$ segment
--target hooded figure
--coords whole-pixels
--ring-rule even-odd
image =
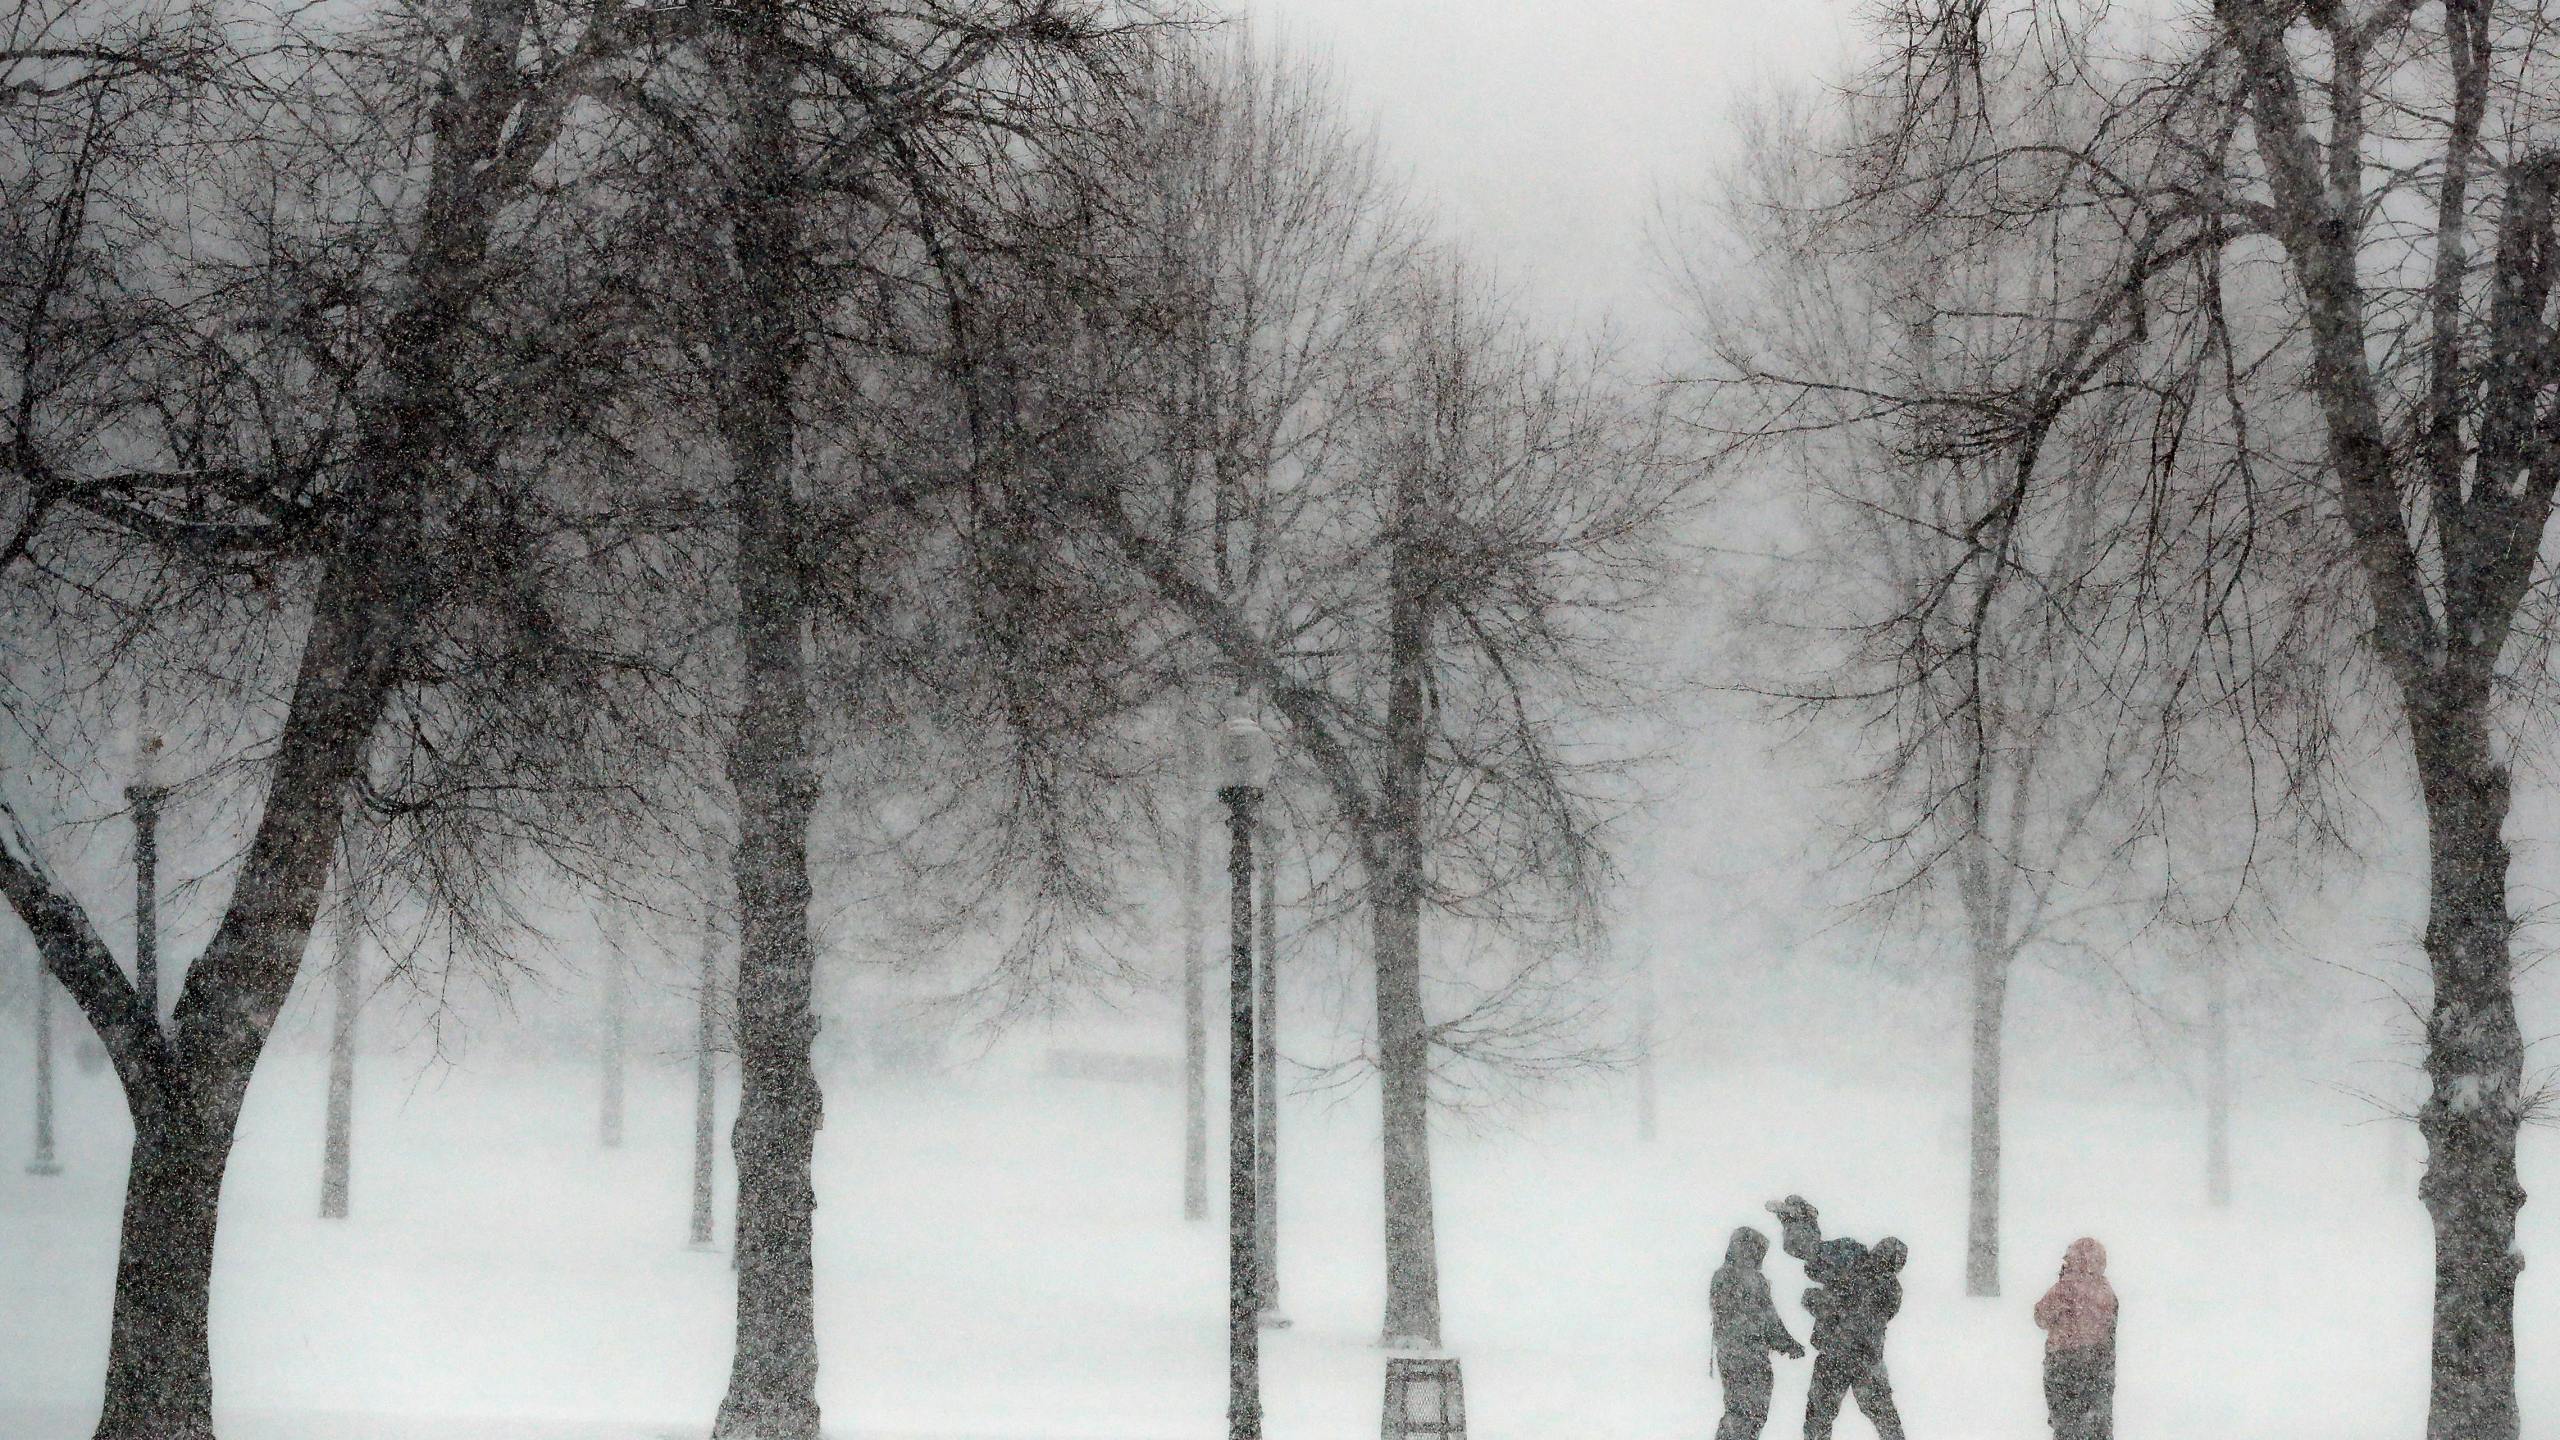
[[[1715,1271],[1710,1287],[1711,1317],[1717,1367],[1723,1378],[1724,1412],[1717,1431],[1717,1440],[1757,1440],[1767,1420],[1773,1383],[1771,1351],[1800,1359],[1805,1353],[1786,1328],[1775,1308],[1761,1267],[1768,1250],[1768,1239],[1756,1229],[1741,1226],[1732,1233],[1723,1264]]]
[[[1898,1313],[1902,1298],[1898,1275],[1907,1259],[1907,1246],[1890,1236],[1869,1247],[1845,1237],[1821,1239],[1817,1210],[1799,1196],[1790,1196],[1767,1207],[1781,1219],[1784,1252],[1803,1263],[1806,1277],[1815,1284],[1803,1300],[1816,1319],[1810,1336],[1816,1355],[1807,1406],[1804,1440],[1828,1440],[1844,1398],[1854,1397],[1882,1440],[1904,1440],[1882,1353],[1887,1323]]]
[[[2046,1331],[2045,1386],[2054,1440],[2111,1440],[2118,1300],[2105,1275],[2106,1253],[2098,1241],[2084,1237],[2068,1246],[2058,1279],[2034,1308],[2035,1322]]]

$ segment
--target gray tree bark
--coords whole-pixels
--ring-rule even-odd
[[[2001,1210],[2003,1025],[2008,974],[2007,956],[1995,947],[1985,947],[1976,953],[1970,1011],[1971,1045],[1967,1295],[1992,1298],[2000,1293],[1999,1271]]]
[[[2409,491],[2379,395],[2360,260],[2366,218],[2361,79],[2333,89],[2330,135],[2316,136],[2286,32],[2297,16],[2289,7],[2233,3],[2217,12],[2239,58],[2252,132],[2273,202],[2270,214],[2302,298],[2310,392],[2320,408],[2340,516],[2372,611],[2370,638],[2407,728],[2428,831],[2429,895],[2424,945],[2434,986],[2425,1034],[2429,1091],[2418,1116],[2429,1153],[2421,1190],[2436,1240],[2428,1440],[2514,1440],[2519,1433],[2513,1318],[2517,1274],[2516,1217],[2525,1200],[2515,1159],[2523,1111],[2523,1044],[2514,1002],[2505,824],[2511,798],[2508,769],[2495,752],[2491,706],[2503,650],[2537,566],[2557,482],[2537,414],[2552,383],[2555,345],[2543,316],[2553,287],[2560,157],[2529,154],[2506,164],[2483,344],[2464,352],[2466,191],[2495,56],[2486,5],[2445,6],[2454,123],[2439,203],[2438,271],[2432,290],[2431,443],[2422,453],[2430,507],[2415,534],[2404,501]],[[2479,386],[2475,446],[2461,444],[2466,391]],[[2441,599],[2433,599],[2419,546],[2431,545],[2441,563]],[[2345,64],[2363,64],[2361,33],[2342,30]]]
[[[2506,882],[2510,857],[2502,835],[2510,798],[2506,768],[2492,756],[2485,693],[2474,708],[2421,718],[2417,747],[2429,821],[2430,903],[2424,945],[2436,983],[2426,1029],[2430,1090],[2418,1117],[2429,1155],[2421,1189],[2435,1236],[2430,1440],[2510,1439],[2518,1434],[2513,1323],[2516,1280],[2524,1262],[2514,1243],[2516,1217],[2526,1198],[2517,1170],[2524,1045],[2514,1004]]]
[[[697,1016],[690,1242],[696,1248],[708,1248],[713,1242],[713,1190],[716,1131],[716,1076],[718,953],[717,930],[706,925],[697,988]]]
[[[1390,1347],[1436,1348],[1441,1340],[1435,1215],[1429,1135],[1429,1066],[1431,1041],[1422,987],[1421,911],[1425,896],[1423,812],[1430,722],[1427,694],[1431,617],[1420,565],[1413,554],[1419,517],[1411,496],[1399,494],[1394,529],[1388,636],[1387,750],[1380,780],[1377,832],[1371,849],[1378,859],[1371,905],[1381,1088],[1387,1291],[1382,1339]]]
[[[333,969],[333,1013],[324,1123],[324,1150],[320,1205],[321,1218],[342,1219],[349,1215],[350,1195],[352,1100],[358,1006],[361,998],[360,977],[363,943],[360,927],[351,915],[338,922],[336,963]]]
[[[797,279],[801,248],[794,189],[799,167],[791,111],[795,66],[785,43],[786,14],[776,0],[756,0],[733,11],[738,112],[726,202],[730,278],[715,336],[721,374],[719,423],[732,470],[743,701],[727,767],[740,821],[734,866],[740,933],[736,1021],[741,1063],[741,1097],[732,1140],[738,1179],[735,1355],[713,1433],[724,1440],[816,1440],[820,1425],[814,1309],[812,1156],[824,1109],[812,1058],[814,954],[809,927],[808,829],[820,791],[811,750],[812,713],[804,635],[808,604],[796,546],[803,522],[794,487],[797,422],[793,409],[803,317]]]

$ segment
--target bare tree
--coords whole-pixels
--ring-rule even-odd
[[[613,350],[573,344],[533,366],[517,321],[564,319],[558,270],[493,264],[550,214],[526,202],[582,69],[631,33],[583,8],[487,4],[451,32],[393,15],[338,30],[258,25],[205,11],[146,13],[140,29],[88,32],[83,6],[26,8],[0,63],[9,280],[1,322],[11,402],[0,438],[11,530],[0,555],[13,621],[49,641],[41,656],[13,649],[3,714],[34,752],[77,756],[102,725],[93,699],[129,692],[137,672],[205,706],[194,787],[231,786],[248,835],[221,920],[165,1024],[115,962],[28,810],[24,790],[0,802],[0,890],[108,1050],[135,1123],[99,1436],[168,1439],[212,1434],[207,1301],[220,1185],[250,1074],[290,989],[333,867],[354,856],[356,894],[423,885],[438,932],[468,952],[495,899],[475,885],[530,835],[573,833],[550,802],[594,774],[574,764],[618,709],[599,705],[565,735],[563,694],[599,674],[528,564],[502,576],[475,562],[524,558],[550,518],[517,464],[531,414],[573,430],[596,403],[581,388]],[[537,780],[516,766],[540,736],[561,762]],[[226,165],[195,168],[220,140]]]
[[[1110,541],[1215,658],[1280,717],[1360,874],[1375,989],[1375,1066],[1381,1078],[1390,1343],[1436,1344],[1440,1321],[1428,1125],[1435,1057],[1519,1071],[1592,1059],[1564,985],[1601,871],[1593,827],[1607,808],[1591,770],[1561,760],[1562,696],[1603,708],[1628,698],[1607,673],[1622,619],[1652,575],[1645,547],[1681,482],[1641,410],[1611,388],[1605,365],[1552,352],[1467,280],[1413,279],[1408,232],[1359,151],[1298,88],[1247,74],[1235,83],[1252,99],[1222,108],[1237,142],[1176,122],[1168,162],[1193,180],[1169,193],[1221,197],[1185,212],[1236,221],[1213,246],[1185,226],[1159,230],[1163,270],[1123,282],[1143,295],[1201,296],[1160,326],[1141,309],[1145,360],[1117,377],[1155,406],[1133,433],[1146,449],[1099,478],[1079,459],[1078,515]],[[1451,946],[1520,962],[1490,975],[1443,968],[1455,1010],[1435,1023],[1428,1011],[1422,916],[1433,908],[1483,946]],[[1215,316],[1219,343],[1204,346],[1180,325],[1181,316]],[[1288,280],[1259,284],[1258,262]]]
[[[2101,406],[1986,436],[1921,406],[1895,410],[1873,396],[2002,393],[2046,372],[2076,339],[2051,302],[2054,275],[2079,261],[2086,243],[2064,223],[2012,235],[1988,223],[1960,232],[1953,216],[1912,238],[1885,219],[1828,215],[1817,182],[1776,159],[1839,142],[1775,113],[1733,216],[1762,259],[1762,286],[1741,303],[1696,267],[1678,271],[1723,373],[1782,397],[1739,423],[1749,438],[1785,437],[1794,462],[1786,472],[1803,541],[1754,606],[1773,663],[1744,682],[1793,719],[1832,726],[1849,759],[1837,859],[1866,877],[1857,908],[1879,920],[1960,934],[1969,991],[1968,1294],[1998,1295],[2005,1036],[2013,976],[2022,957],[2105,960],[2164,905],[2162,806],[2143,792],[2142,727],[2126,723],[2143,698],[2115,692],[2082,658],[2083,647],[2115,643],[2101,558],[2112,542],[2100,485],[2083,485],[2045,510],[2007,517],[1993,508],[2020,469],[2123,467],[2116,428]]]
[[[2515,1436],[2516,1136],[2528,1104],[2514,1000],[2506,828],[2515,719],[2541,699],[2548,628],[2535,587],[2559,469],[2547,463],[2556,376],[2549,302],[2560,184],[2545,6],[2482,0],[2436,5],[2225,0],[2138,40],[2071,3],[1993,15],[1980,5],[1909,5],[1887,14],[1888,63],[1872,78],[1875,124],[1850,152],[1843,204],[1910,234],[2021,233],[2066,222],[2083,238],[2044,310],[2063,343],[2046,363],[1989,392],[1895,387],[1870,396],[1872,414],[1922,413],[2008,445],[2065,417],[2114,410],[2137,463],[2107,492],[2115,625],[2132,643],[2087,651],[2117,685],[2157,696],[2152,757],[2167,766],[2206,721],[2284,774],[2268,791],[2300,825],[2324,827],[2333,727],[2351,721],[2383,725],[2405,746],[2429,867],[2424,1198],[2435,1228],[2430,1436]],[[1964,533],[2000,537],[2021,517],[2073,504],[2087,472],[2021,464],[1969,516]]]
[[[885,24],[861,10],[757,4],[731,10],[696,44],[613,98],[656,142],[636,191],[642,208],[684,252],[672,261],[688,295],[670,329],[698,378],[699,413],[729,474],[720,502],[732,529],[736,703],[725,763],[739,829],[733,859],[740,930],[737,1028],[743,1080],[734,1143],[739,1174],[737,1350],[714,1433],[777,1440],[815,1436],[819,1425],[811,1252],[816,1197],[809,1164],[824,1107],[814,1067],[811,831],[824,795],[815,627],[844,614],[870,626],[879,586],[867,567],[901,559],[865,539],[866,523],[962,494],[979,478],[970,466],[876,460],[884,441],[934,435],[963,407],[918,386],[903,358],[946,351],[976,284],[971,263],[1012,221],[1041,162],[1024,154],[1078,144],[1127,49],[1131,21],[1087,0],[935,1]],[[1011,682],[1026,688],[1052,679],[1033,665]],[[920,448],[927,458],[952,452],[937,436]],[[878,413],[903,401],[917,409],[883,422]],[[853,665],[874,680],[893,665]]]

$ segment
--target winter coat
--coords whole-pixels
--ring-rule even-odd
[[[2071,1351],[2113,1342],[2119,1301],[2105,1276],[2106,1255],[2102,1246],[2094,1239],[2082,1238],[2069,1245],[2059,1278],[2034,1308],[2036,1323],[2047,1332],[2048,1352]]]
[[[1717,1357],[1728,1371],[1736,1365],[1766,1365],[1765,1355],[1771,1351],[1802,1353],[1774,1306],[1761,1263],[1768,1249],[1765,1237],[1747,1227],[1736,1231],[1730,1242],[1724,1263],[1715,1271],[1710,1286],[1711,1323]]]
[[[1806,1277],[1818,1287],[1805,1293],[1804,1302],[1816,1319],[1810,1337],[1815,1349],[1876,1355],[1881,1353],[1887,1324],[1898,1312],[1903,1299],[1898,1277],[1902,1253],[1899,1242],[1881,1242],[1873,1248],[1847,1238],[1819,1239],[1818,1220],[1808,1209],[1803,1213],[1781,1219],[1786,1252],[1803,1262]]]

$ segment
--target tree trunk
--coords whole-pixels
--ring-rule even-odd
[[[205,1105],[193,1097],[173,1094],[135,1105],[135,1136],[123,1214],[102,1411],[94,1440],[212,1440],[212,1381],[209,1354],[209,1294],[220,1184],[231,1143],[233,1106]]]
[[[1426,690],[1430,621],[1414,560],[1399,552],[1389,618],[1388,750],[1380,788],[1379,830],[1373,848],[1381,863],[1372,901],[1381,1082],[1387,1290],[1383,1340],[1390,1347],[1435,1348],[1441,1343],[1434,1205],[1428,1129],[1430,1037],[1422,989],[1421,908],[1424,896],[1423,800],[1429,724]]]
[[[1186,1221],[1204,1221],[1207,1216],[1207,1043],[1204,915],[1201,864],[1203,816],[1193,792],[1202,781],[1197,738],[1186,723],[1185,743],[1183,853],[1180,869],[1184,1052],[1184,1125],[1183,1214]]]
[[[792,197],[797,168],[791,117],[792,69],[782,43],[783,17],[772,0],[737,11],[739,115],[727,219],[734,266],[719,333],[724,387],[721,424],[733,471],[743,702],[728,763],[739,823],[734,865],[740,932],[736,1018],[742,1089],[732,1140],[738,1178],[736,1356],[713,1433],[738,1440],[815,1440],[819,1430],[813,1267],[814,1190],[811,1165],[823,1105],[812,1058],[814,953],[809,928],[808,827],[819,792],[810,746],[811,713],[804,639],[807,599],[796,548],[802,530],[795,481],[798,228]]]
[[[2216,957],[2210,974],[2207,1007],[2205,1101],[2207,1139],[2206,1174],[2208,1203],[2221,1209],[2230,1205],[2232,1190],[2230,1130],[2232,1099],[2229,1051],[2228,977],[2224,962]]]
[[[55,1076],[52,1014],[54,981],[38,955],[36,964],[34,1006],[35,1084],[34,1103],[34,1150],[27,1167],[28,1173],[45,1177],[61,1173],[56,1153],[55,1116]]]
[[[334,968],[334,1002],[325,1113],[323,1170],[320,1207],[321,1218],[344,1219],[349,1213],[351,1146],[351,1115],[357,1011],[360,1000],[361,934],[352,915],[339,920],[337,964]]]
[[[96,973],[57,932],[52,943],[64,958],[48,960],[58,979],[78,975],[92,990],[82,1006],[113,1057],[136,1129],[124,1208],[102,1411],[94,1440],[208,1440],[212,1435],[208,1332],[209,1283],[221,1182],[247,1085],[301,965],[341,833],[339,807],[392,690],[392,665],[405,648],[415,513],[402,501],[369,510],[380,544],[361,558],[345,551],[332,558],[304,647],[261,818],[223,922],[185,982],[165,1036],[138,989],[103,995]],[[13,896],[23,918],[30,902]]]
[[[2426,1029],[2429,1092],[2418,1117],[2429,1155],[2420,1193],[2434,1224],[2435,1266],[2429,1440],[2511,1440],[2518,1434],[2513,1317],[2516,1282],[2523,1260],[2514,1247],[2516,1217],[2526,1197],[2517,1175],[2517,1135],[2522,1116],[2522,1042],[2512,988],[2505,823],[2510,801],[2509,776],[2492,751],[2485,686],[2473,704],[2418,711],[2411,729],[2429,829],[2430,897],[2424,944],[2433,977],[2433,999]]]
[[[694,1148],[692,1175],[690,1245],[707,1249],[713,1241],[713,1177],[716,1131],[716,1072],[715,1068],[718,932],[706,925],[699,975],[695,1080]]]
[[[439,99],[415,247],[403,270],[407,299],[385,327],[382,374],[358,417],[358,449],[372,459],[336,509],[281,727],[269,747],[264,800],[219,927],[187,974],[164,1029],[155,996],[125,982],[77,902],[0,843],[0,891],[34,935],[50,971],[71,993],[115,1064],[134,1123],[98,1440],[208,1440],[212,1433],[208,1343],[210,1275],[221,1182],[246,1087],[300,968],[343,831],[341,809],[401,678],[417,615],[432,594],[421,546],[429,500],[466,450],[453,351],[471,327],[493,220],[523,172],[498,165],[500,149],[525,141],[508,126],[521,94],[515,76],[526,7],[472,3],[469,23],[457,28],[461,85]],[[0,802],[0,824],[18,825]]]
[[[1259,1283],[1258,1308],[1266,1324],[1278,1319],[1277,1109],[1276,1038],[1277,1004],[1276,955],[1276,889],[1277,861],[1270,825],[1263,824],[1258,838],[1259,882],[1255,968],[1254,1084],[1255,1104],[1254,1151],[1256,1184],[1255,1268]]]
[[[1996,946],[1977,945],[1971,1008],[1971,1059],[1967,1295],[1992,1298],[2000,1293],[1999,1266],[2002,1159],[2002,1033],[2009,957]]]
[[[619,946],[608,946],[605,958],[604,991],[604,1027],[599,1127],[599,1141],[606,1148],[620,1148],[624,1134],[626,1045],[627,1039],[627,1000],[625,956]]]

